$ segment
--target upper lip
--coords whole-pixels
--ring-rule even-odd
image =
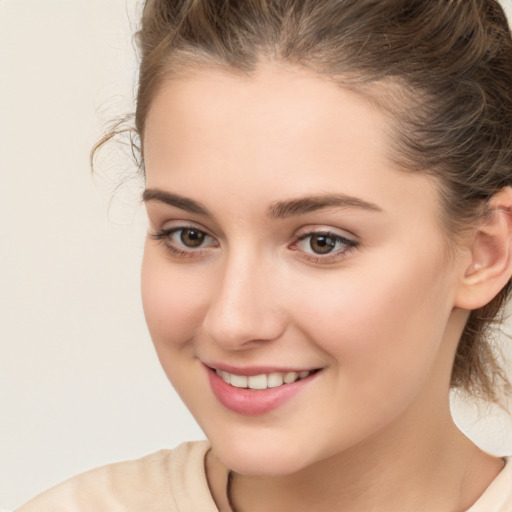
[[[241,376],[252,376],[264,374],[297,372],[318,370],[320,368],[302,367],[286,367],[261,365],[256,366],[236,367],[228,364],[212,362],[205,362],[204,364],[212,370],[218,370]]]

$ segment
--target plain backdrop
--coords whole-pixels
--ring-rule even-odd
[[[145,228],[144,214],[137,200],[141,184],[123,148],[103,156],[99,174],[93,179],[89,167],[89,149],[103,132],[107,120],[131,111],[136,80],[136,63],[131,39],[140,6],[133,0],[0,0],[0,430],[0,508],[12,509],[44,489],[76,473],[109,462],[135,457],[204,436],[162,374],[145,327],[139,292],[139,271]],[[454,412],[462,428],[485,449],[497,454],[512,453],[512,423],[504,412],[480,409],[454,401]],[[512,16],[511,0],[502,2]]]

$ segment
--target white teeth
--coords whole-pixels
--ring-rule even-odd
[[[298,373],[296,372],[288,372],[284,377],[284,383],[288,384],[294,382],[298,377]]]
[[[282,374],[278,373],[272,373],[268,375],[268,381],[267,386],[270,388],[281,386],[284,383]]]
[[[218,375],[227,383],[229,384],[231,381],[231,374],[227,372],[223,371],[216,369],[218,370],[215,370],[217,374]]]
[[[248,387],[251,389],[266,389],[267,387],[267,375],[263,374],[259,375],[253,376],[248,376]]]
[[[248,377],[246,376],[242,376],[233,374],[229,375],[231,376],[230,384],[235,387],[242,388],[247,388],[248,382]]]
[[[239,388],[247,388],[255,390],[260,390],[278,387],[284,384],[290,384],[298,380],[308,377],[311,373],[310,371],[290,372],[285,373],[275,372],[267,374],[261,374],[247,377],[230,373],[225,371],[215,370],[218,375],[227,383]]]

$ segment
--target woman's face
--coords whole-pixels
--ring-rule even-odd
[[[145,251],[142,276],[144,307],[149,329],[164,370],[212,443],[213,449],[224,463],[239,473],[258,475],[287,474],[334,455],[400,432],[400,427],[424,424],[445,405],[454,350],[463,320],[454,306],[462,266],[457,255],[449,257],[439,218],[440,207],[435,186],[427,176],[398,171],[387,157],[389,120],[366,100],[306,71],[268,65],[251,78],[210,69],[164,84],[152,105],[145,132],[146,202],[150,225]]]

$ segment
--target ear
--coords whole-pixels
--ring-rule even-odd
[[[511,227],[512,197],[512,187],[505,187],[493,196],[487,205],[489,214],[476,229],[469,246],[470,257],[464,261],[464,272],[456,297],[455,306],[462,309],[469,310],[477,309],[489,303],[501,290],[505,286],[512,274],[512,231]]]

